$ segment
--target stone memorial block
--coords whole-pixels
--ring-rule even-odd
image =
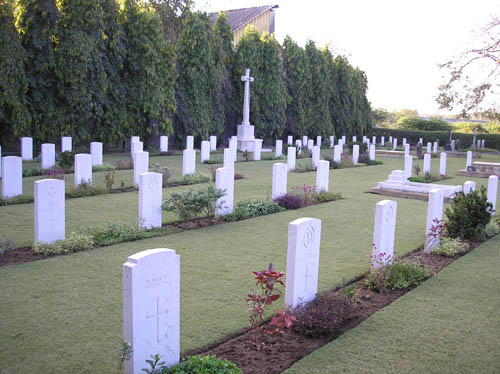
[[[147,173],[149,170],[149,152],[139,151],[134,154],[134,167],[133,171],[134,181],[134,186],[138,187],[139,185],[139,176],[144,173]]]
[[[283,143],[282,140],[276,140],[275,153],[275,157],[281,157],[282,155],[282,147]]]
[[[210,136],[209,140],[210,142],[210,150],[211,152],[215,152],[217,149],[217,136]]]
[[[372,143],[376,145],[376,136],[372,136]]]
[[[411,177],[412,176],[412,172],[413,164],[412,166],[413,161],[413,157],[409,155],[404,157],[404,174],[406,177],[406,179]]]
[[[369,147],[369,159],[375,162],[376,154],[375,144],[370,144]]]
[[[133,142],[138,142],[140,141],[140,137],[138,136],[131,136],[130,140],[130,144],[135,143]]]
[[[288,170],[290,171],[295,170],[296,162],[296,148],[294,147],[288,147],[287,152],[287,160]]]
[[[352,161],[353,159],[353,164],[358,164],[359,158],[359,145],[355,144],[354,146],[353,144],[353,154]]]
[[[287,143],[288,145],[292,145],[293,143],[293,136],[290,136],[290,134],[287,138]]]
[[[187,149],[183,151],[182,176],[187,175],[191,175],[195,173],[196,153],[197,152],[193,149]]]
[[[318,192],[321,191],[328,191],[329,183],[329,161],[325,160],[320,160],[322,161],[318,161],[317,165],[316,182],[316,189]]]
[[[34,182],[34,205],[35,227],[34,238],[35,242],[39,242],[52,243],[56,241],[65,239],[65,184],[64,180],[54,179],[42,179]]]
[[[426,153],[424,156],[423,171],[424,174],[430,173],[431,171],[431,155],[430,153]]]
[[[261,139],[255,139],[253,154],[253,160],[256,161],[260,161],[261,159],[262,141]]]
[[[160,136],[160,152],[168,152],[168,136]]]
[[[41,145],[41,165],[42,169],[49,169],[55,165],[55,144],[47,143],[45,143]]]
[[[225,148],[224,151],[224,168],[229,168],[233,173],[234,175],[234,164],[233,153],[231,149],[227,148]]]
[[[33,141],[31,137],[22,137],[21,140],[21,156],[23,160],[32,160],[33,158]]]
[[[385,146],[385,136],[382,136],[381,139],[381,146]]]
[[[352,142],[355,143],[357,142],[357,136],[352,136]]]
[[[318,146],[314,146],[312,149],[312,165],[315,170],[320,159],[320,147]]]
[[[76,189],[80,184],[85,183],[92,185],[92,158],[90,154],[78,154],[74,156],[74,185]]]
[[[404,149],[407,143],[406,140],[406,138],[403,138],[402,142],[402,146]]]
[[[397,146],[397,138],[393,138],[393,150],[396,150]]]
[[[134,141],[136,142],[131,143],[131,151],[132,157],[134,160],[135,156],[135,153],[139,152],[143,152],[143,142],[139,141]]]
[[[102,165],[103,159],[103,146],[101,142],[91,142],[90,145],[90,152],[92,161],[92,165]]]
[[[372,264],[377,267],[384,263],[391,261],[394,254],[394,244],[396,224],[397,202],[390,200],[381,200],[376,206],[375,222],[374,226],[373,247],[372,257],[380,260]],[[383,252],[386,256],[382,256]]]
[[[200,159],[200,163],[202,163],[207,160],[210,160],[210,142],[208,141],[203,141],[201,142]]]
[[[65,152],[66,151],[71,152],[72,150],[72,138],[70,137],[61,137],[61,152]]]
[[[443,151],[440,155],[440,175],[444,176],[446,175],[447,159],[447,154],[444,152]]]
[[[342,146],[340,145],[336,145],[334,148],[334,161],[338,163],[342,162],[341,161],[341,150]]]
[[[333,148],[335,144],[335,138],[334,136],[330,136],[329,141],[330,139],[330,143],[329,148]]]
[[[404,148],[404,152],[405,156],[411,155],[410,154],[410,144],[405,144]]]
[[[15,156],[9,156],[1,158],[2,188],[2,197],[5,199],[11,198],[22,194],[22,158]]]
[[[488,179],[488,186],[487,197],[489,202],[492,203],[493,207],[492,212],[493,210],[493,215],[496,215],[496,203],[497,199],[498,183],[498,176],[494,175],[490,175]]]
[[[191,150],[195,149],[194,148],[194,137],[190,135],[189,134],[186,138],[186,149]]]
[[[139,226],[146,229],[150,229],[162,226],[162,173],[147,172],[139,175]]]
[[[473,181],[466,181],[464,184],[463,192],[466,194],[468,194],[474,192],[476,188],[476,183]]]
[[[302,143],[304,147],[306,147],[308,143],[308,138],[307,136],[303,136],[302,139]]]
[[[143,251],[128,257],[127,262],[123,264],[123,308],[124,340],[130,344],[132,349],[129,359],[125,360],[125,374],[134,374],[143,373],[142,369],[150,368],[146,361],[150,359],[152,354],[158,354],[167,366],[178,365],[180,358],[180,256],[176,254],[174,250],[163,248],[157,248]]]
[[[310,139],[308,139],[307,146],[308,150],[311,151],[312,151],[312,150],[314,146],[314,140]]]
[[[216,201],[216,210],[215,212],[216,216],[220,216],[232,213],[234,206],[234,170],[229,167],[224,167],[216,169],[216,189],[224,190],[225,195]]]
[[[317,291],[320,250],[321,228],[321,220],[313,218],[301,218],[290,222],[288,230],[288,245],[286,275],[285,302],[285,307],[294,308],[303,303],[310,302],[315,298]]]
[[[287,193],[287,182],[288,164],[282,163],[273,163],[272,187],[272,198],[273,200]]]
[[[438,153],[438,142],[434,142],[433,144],[433,148],[432,152],[434,153]]]
[[[440,223],[435,221],[441,221],[443,214],[444,192],[442,189],[437,188],[429,191],[429,194],[426,226],[424,246],[424,253],[431,253],[434,247],[438,245],[440,240],[440,236],[431,235],[433,232],[432,228]]]
[[[467,151],[466,162],[466,169],[468,170],[469,167],[472,166],[472,151]]]

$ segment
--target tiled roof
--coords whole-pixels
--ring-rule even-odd
[[[251,21],[267,11],[278,8],[278,5],[266,5],[266,6],[238,9],[225,11],[227,15],[229,23],[233,32],[248,24]],[[210,13],[209,15],[213,23],[215,23],[218,16],[218,12]]]

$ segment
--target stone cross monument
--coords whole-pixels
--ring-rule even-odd
[[[251,125],[249,120],[250,104],[250,83],[254,81],[254,77],[250,77],[250,69],[246,69],[245,75],[240,78],[245,84],[244,92],[243,115],[243,120],[241,124],[237,126],[237,146],[239,150],[253,152],[255,142],[259,141],[261,142],[263,140],[255,139],[254,132],[254,126]]]

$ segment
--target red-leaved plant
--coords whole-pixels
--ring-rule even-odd
[[[439,242],[440,239],[442,234],[445,227],[443,220],[439,220],[435,218],[434,217],[433,224],[430,229],[429,233],[426,234],[426,244],[430,243],[433,247],[435,242]]]

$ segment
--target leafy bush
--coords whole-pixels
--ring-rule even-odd
[[[204,161],[203,160],[203,164],[221,164],[224,163],[220,160],[213,159],[209,159]]]
[[[297,320],[293,327],[294,331],[308,337],[315,338],[329,336],[333,335],[344,322],[350,319],[357,308],[356,304],[343,295],[330,292],[318,295],[313,301],[308,303],[299,305],[293,312],[293,314]]]
[[[274,198],[274,202],[286,209],[288,210],[291,209],[297,209],[303,206],[303,198],[294,194],[288,193],[286,194],[281,196],[275,199]]]
[[[500,232],[500,229],[498,225],[495,220],[491,219],[489,223],[485,226],[483,233],[483,234],[485,238],[486,239],[490,238],[496,235]]]
[[[444,178],[442,178],[433,174],[429,173],[424,173],[426,174],[422,177],[418,176],[414,177],[410,177],[409,176],[408,181],[412,182],[423,183],[432,183],[440,180]]]
[[[115,166],[116,170],[122,170],[133,169],[133,159],[131,158],[124,160],[118,160],[115,162]]]
[[[111,222],[101,225],[87,228],[82,231],[82,233],[91,237],[95,246],[105,246],[118,243],[142,239],[146,237],[146,230],[139,228],[138,225],[132,225],[121,222]]]
[[[426,120],[418,118],[411,118],[403,117],[397,121],[401,129],[425,131],[448,131],[451,127],[447,122],[440,120]]]
[[[234,209],[233,213],[226,215],[220,217],[221,220],[231,222],[266,215],[276,213],[285,209],[275,202],[244,200],[238,202],[235,209]]]
[[[363,142],[356,142],[354,143],[350,143],[348,147],[349,151],[349,152],[352,156],[353,151],[353,147],[354,145],[358,145],[359,147],[359,154],[364,154],[368,151],[368,147],[367,143]]]
[[[108,192],[111,192],[113,188],[115,175],[115,171],[114,170],[111,172],[109,172],[105,174],[105,182],[106,188]]]
[[[57,167],[53,167],[47,170],[46,169],[47,174],[47,178],[51,179],[55,179],[64,180],[64,170]]]
[[[294,171],[294,172],[299,173],[303,173],[308,172],[315,171],[315,169],[312,165],[311,163],[297,163],[295,168]]]
[[[74,153],[70,151],[65,151],[60,153],[59,157],[59,165],[63,170],[68,171],[72,169],[74,165]]]
[[[217,189],[212,185],[210,185],[204,188],[196,190],[189,190],[178,193],[174,191],[162,205],[163,210],[174,212],[182,220],[187,220],[202,216],[213,216],[216,208],[216,200],[224,196],[225,196],[225,191]],[[222,208],[223,203],[219,204]]]
[[[40,176],[45,174],[45,170],[44,170],[41,168],[35,168],[31,169],[25,169],[23,170],[22,175],[23,177]]]
[[[154,164],[153,165],[153,171],[162,175],[162,187],[166,187],[167,186],[172,173],[173,168],[170,168],[170,169],[166,166],[160,166],[160,164],[156,163]]]
[[[178,182],[182,185],[198,184],[210,182],[211,178],[208,176],[200,173],[196,173],[194,174],[188,175],[184,175],[180,181]]]
[[[33,196],[21,195],[18,196],[12,197],[6,199],[0,196],[0,206],[13,205],[23,204],[35,202]]]
[[[66,254],[79,251],[91,249],[94,244],[90,235],[83,233],[78,233],[72,232],[67,239],[63,240],[59,240],[54,243],[37,242],[33,245],[33,249],[34,253],[44,255],[46,256],[60,254]]]
[[[116,170],[116,168],[115,166],[108,163],[103,163],[100,165],[93,165],[92,167],[92,171],[95,172],[112,171]]]
[[[454,257],[458,255],[462,254],[466,252],[468,248],[467,244],[461,240],[457,238],[451,238],[445,237],[441,239],[439,244],[433,249],[432,254],[448,257]]]
[[[187,358],[187,360],[182,362],[178,365],[172,366],[168,368],[164,367],[157,373],[166,374],[189,374],[193,373],[200,374],[241,374],[241,371],[236,364],[224,359],[222,360],[213,355],[207,356],[191,356]]]
[[[479,189],[471,193],[465,194],[461,191],[454,197],[453,202],[450,208],[446,208],[445,213],[448,220],[444,226],[448,237],[455,238],[459,237],[467,239],[473,239],[479,236],[489,222],[491,217],[492,205],[487,198],[486,188],[483,186]]]
[[[359,156],[358,161],[359,163],[363,163],[369,166],[378,165],[384,164],[383,163],[382,161],[372,160],[369,157],[369,155],[364,154]]]
[[[318,202],[321,203],[333,201],[337,200],[342,199],[342,197],[341,193],[337,193],[329,191],[324,191],[322,190],[320,191],[314,195],[314,199]]]
[[[101,187],[97,187],[93,186],[88,182],[81,182],[77,187],[70,190],[69,195],[74,198],[81,197],[97,195],[107,193],[107,191]]]
[[[4,234],[2,235],[2,239],[0,242],[0,256],[4,254],[9,251],[13,250],[16,246],[16,241],[9,237],[8,237]]]

